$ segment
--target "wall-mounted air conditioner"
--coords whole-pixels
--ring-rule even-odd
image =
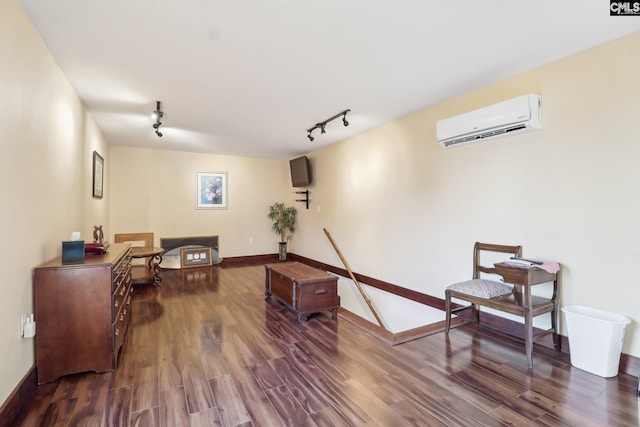
[[[542,127],[541,108],[541,96],[536,94],[528,94],[442,120],[436,122],[437,142],[444,147],[451,147],[480,141],[495,137],[538,129]]]

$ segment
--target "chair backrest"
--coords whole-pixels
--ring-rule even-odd
[[[154,233],[150,232],[146,232],[142,233],[123,233],[115,234],[114,237],[115,243],[131,243],[131,247],[154,247]]]
[[[509,255],[509,256],[522,257],[522,247],[518,245],[519,246],[500,245],[476,242],[474,246],[473,279],[480,279],[480,273],[497,274],[496,270],[492,263],[489,265],[483,265],[481,262],[481,252],[491,252]],[[503,258],[497,261],[505,261],[507,258]]]
[[[115,243],[131,243],[131,247],[154,247],[154,233],[150,232],[145,232],[141,233],[120,233],[114,235],[114,239]],[[150,261],[151,257],[146,257],[132,260],[131,264],[135,266],[140,265],[145,265]]]

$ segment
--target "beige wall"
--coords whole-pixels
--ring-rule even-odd
[[[271,231],[271,223],[267,216],[269,205],[281,201],[293,206],[295,196],[291,189],[288,165],[285,161],[180,152],[157,149],[147,149],[112,146],[110,170],[111,218],[110,227],[106,234],[112,239],[114,233],[153,231],[157,245],[162,237],[219,235],[220,256],[225,257],[277,253],[277,235]],[[196,209],[196,171],[228,172],[228,209]],[[293,239],[289,249],[294,250],[297,239]]]
[[[94,224],[108,224],[108,193],[103,200],[92,199],[92,152],[96,149],[109,164],[108,148],[100,132],[44,45],[39,36],[14,0],[0,2],[0,114],[0,185],[2,197],[2,209],[0,258],[2,277],[0,284],[0,347],[2,351],[0,366],[0,402],[4,402],[34,363],[34,338],[25,339],[20,336],[20,315],[33,312],[32,271],[33,267],[60,254],[62,240],[68,240],[72,231],[78,230],[86,237],[91,238]]]
[[[313,202],[309,211],[301,211],[296,253],[335,265],[341,265],[321,230],[327,227],[354,271],[442,298],[447,285],[470,277],[474,241],[523,245],[524,256],[559,261],[562,265],[562,305],[579,304],[624,314],[634,321],[628,328],[623,352],[640,357],[639,309],[640,289],[635,268],[640,258],[640,142],[637,123],[640,116],[640,32],[424,110],[322,150],[310,154],[315,180],[311,188]],[[435,140],[435,121],[528,92],[542,94],[544,130],[505,137],[461,147],[442,149]],[[550,286],[542,285],[540,293],[548,292]]]

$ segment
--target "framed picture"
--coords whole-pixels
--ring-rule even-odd
[[[228,205],[227,176],[227,172],[206,172],[198,171],[196,174],[196,209],[227,209]]]
[[[180,248],[180,262],[181,268],[197,267],[204,266],[212,266],[211,247],[193,247],[191,248]]]
[[[95,150],[93,153],[93,197],[99,199],[103,198],[104,169],[104,159]]]

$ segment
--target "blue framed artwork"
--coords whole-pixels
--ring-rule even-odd
[[[196,209],[228,209],[228,176],[227,172],[212,172],[198,171],[196,174]]]

